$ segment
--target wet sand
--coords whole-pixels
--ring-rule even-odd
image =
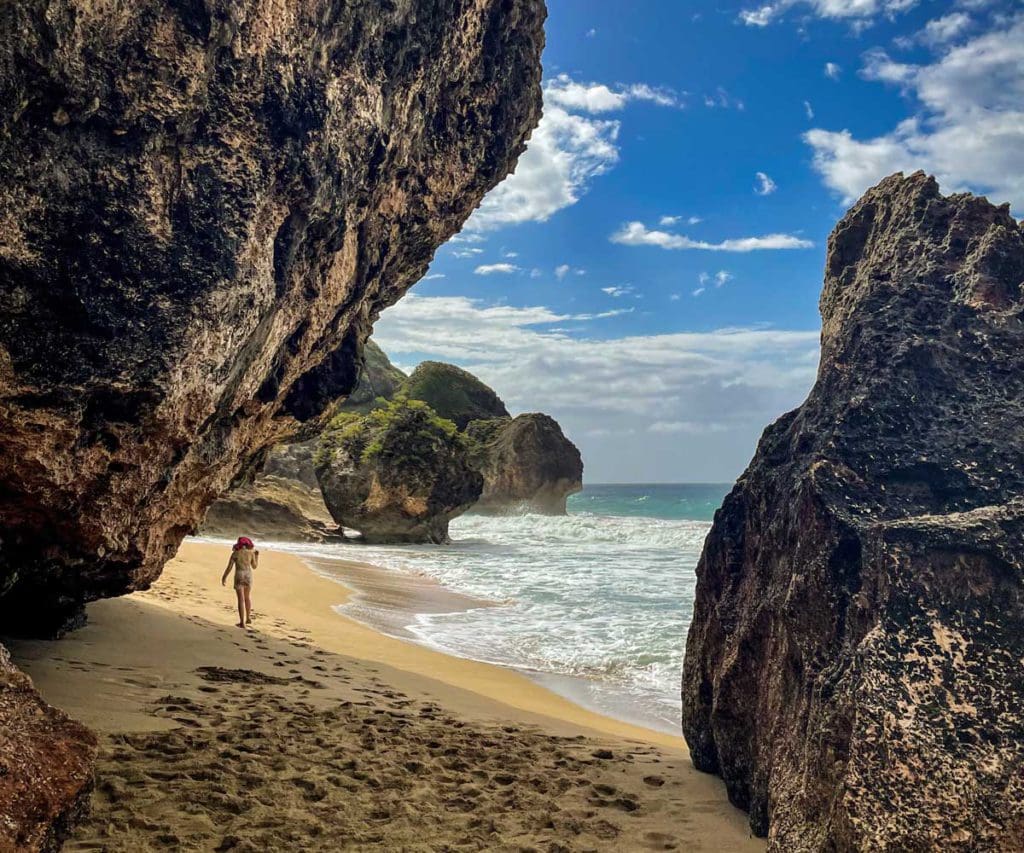
[[[125,851],[166,850],[761,850],[764,844],[750,837],[744,815],[729,805],[720,781],[693,770],[681,739],[590,713],[510,669],[455,658],[374,630],[334,610],[352,599],[348,588],[317,575],[293,555],[263,551],[253,591],[256,619],[250,632],[235,628],[234,593],[218,584],[227,555],[225,548],[187,542],[152,590],[89,606],[90,624],[59,642],[10,642],[12,654],[48,700],[100,731],[103,743],[91,819],[79,829],[65,849]],[[356,564],[332,564],[331,574],[350,572],[364,605],[413,609],[390,574]],[[422,606],[448,606],[444,590],[425,582],[408,586]],[[383,585],[375,602],[374,583]]]

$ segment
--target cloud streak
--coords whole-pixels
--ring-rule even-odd
[[[577,203],[593,180],[613,168],[619,160],[618,140],[621,127],[619,119],[599,117],[621,110],[632,102],[643,102],[662,107],[680,107],[680,98],[673,90],[641,83],[613,87],[602,83],[582,83],[562,74],[545,82],[543,115],[513,173],[486,196],[465,226],[465,233],[481,232],[526,222],[544,222],[559,211]]]
[[[804,249],[813,247],[813,242],[792,235],[777,233],[753,237],[730,238],[716,243],[692,239],[686,236],[657,229],[648,229],[642,222],[628,222],[618,231],[611,235],[610,240],[614,243],[631,246],[653,246],[668,250],[689,250],[745,253],[755,251]]]

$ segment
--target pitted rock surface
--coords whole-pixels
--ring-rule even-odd
[[[314,435],[325,410],[355,386],[361,347],[375,317],[422,276],[437,246],[455,233],[487,191],[511,171],[539,117],[543,0],[406,0],[385,4],[339,4],[330,0],[101,3],[94,0],[28,0],[0,8],[0,268],[0,603],[5,630],[57,631],[79,613],[83,601],[146,587],[235,476],[262,461],[267,448],[294,434]]]
[[[1008,210],[967,194],[942,197],[933,178],[894,175],[867,192],[836,227],[829,242],[821,309],[824,326],[818,380],[805,403],[767,428],[752,462],[717,513],[699,564],[697,594],[683,672],[683,729],[697,767],[723,776],[732,802],[750,811],[751,825],[776,851],[900,850],[991,851],[1024,850],[1024,296],[1024,232]]]

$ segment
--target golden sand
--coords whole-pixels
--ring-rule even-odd
[[[47,699],[99,731],[104,738],[91,817],[66,846],[70,850],[667,850],[743,851],[764,849],[750,836],[744,815],[728,804],[720,781],[694,771],[681,739],[593,714],[509,669],[456,658],[387,636],[333,611],[352,593],[345,587],[317,575],[293,555],[263,551],[253,590],[254,630],[235,628],[234,592],[219,583],[228,552],[220,547],[187,542],[151,590],[89,606],[90,625],[57,642],[14,642],[10,650]],[[360,564],[336,563],[333,570],[353,576],[362,594],[390,601],[408,593],[411,610],[446,592],[425,582],[397,586],[394,577]]]

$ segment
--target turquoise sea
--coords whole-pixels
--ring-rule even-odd
[[[673,732],[678,731],[680,674],[684,642],[692,610],[696,564],[714,513],[731,486],[727,484],[636,484],[628,485],[590,485],[569,500],[569,515],[562,517],[527,515],[500,517],[466,514],[451,523],[452,544],[444,546],[372,546],[353,544],[283,547],[309,555],[361,560],[396,571],[431,576],[448,588],[498,605],[442,614],[409,614],[405,632],[425,644],[456,655],[515,667],[592,709]],[[357,598],[344,612],[373,624],[392,621]]]

